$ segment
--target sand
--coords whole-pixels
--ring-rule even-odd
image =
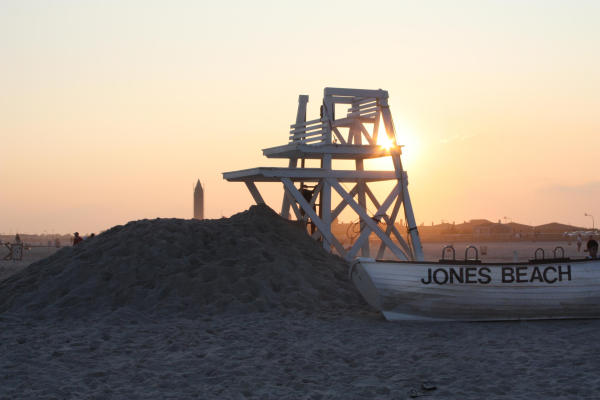
[[[600,386],[599,366],[600,321],[556,321],[476,323],[388,323],[366,306],[347,280],[344,261],[325,253],[297,227],[260,206],[230,218],[211,221],[147,220],[116,227],[78,247],[63,249],[0,282],[0,398],[45,399],[148,399],[393,399],[416,398],[462,399],[599,398]]]
[[[8,255],[9,253],[5,246],[1,244],[0,249],[0,282],[8,277],[25,268],[34,262],[38,261],[47,257],[58,251],[58,248],[46,246],[41,247],[35,246],[24,248],[22,260],[17,261],[9,260],[3,260],[4,256]]]
[[[170,219],[143,220],[116,227],[79,245],[63,249],[8,278],[0,284],[0,312],[8,311],[28,314],[39,318],[58,317],[75,317],[112,312],[122,307],[129,307],[142,312],[190,317],[227,311],[298,311],[306,313],[337,312],[356,309],[363,303],[347,278],[347,265],[341,258],[325,253],[317,242],[310,240],[296,224],[281,218],[267,207],[256,207],[227,219],[202,221]]]

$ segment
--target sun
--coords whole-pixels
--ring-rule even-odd
[[[388,150],[396,146],[400,147],[403,156],[413,159],[419,154],[419,142],[416,134],[406,124],[401,121],[396,123],[396,136],[395,140],[389,138],[386,131],[383,127],[383,123],[380,124],[380,128],[377,140],[377,145],[381,146],[383,149]]]
[[[386,131],[382,131],[378,136],[377,144],[383,148],[383,149],[388,150],[392,148],[395,144],[393,140],[388,137]]]

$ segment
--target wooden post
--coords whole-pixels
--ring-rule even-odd
[[[360,180],[357,182],[358,192],[358,203],[363,210],[367,213],[367,208],[365,188],[365,184],[364,180]],[[356,145],[362,145],[362,136],[361,123],[356,120],[350,128],[353,132],[354,141]],[[361,248],[361,255],[364,257],[370,257],[370,244],[368,238],[364,243]],[[364,161],[361,157],[355,160],[355,166],[356,170],[360,171],[364,171]],[[360,219],[360,233],[366,228],[365,222]]]
[[[333,244],[326,239],[331,236],[331,226],[332,222],[331,215],[331,186],[325,179],[320,182],[322,184],[320,209],[321,213],[321,218],[327,230],[323,235],[323,248],[329,252]],[[323,104],[323,119],[324,140],[325,144],[332,144],[331,135],[331,122],[333,118],[333,104],[328,96],[325,96]],[[322,168],[327,172],[332,170],[332,154],[324,154],[322,160]]]
[[[309,100],[309,95],[299,95],[298,104],[297,114],[296,119],[296,124],[300,124],[306,122],[306,116],[307,104]],[[289,220],[289,215],[290,203],[288,197],[284,195],[282,205],[281,216]],[[298,160],[297,158],[290,158],[288,168],[296,168]],[[285,187],[284,192],[285,194]]]
[[[390,152],[394,165],[398,181],[401,185],[403,197],[405,217],[408,225],[409,233],[413,247],[415,259],[418,261],[424,261],[424,256],[416,222],[408,190],[407,176],[403,169],[400,157],[401,151],[396,142],[396,135],[390,110],[386,99],[382,99],[381,106],[382,117],[388,137],[392,140],[393,146]]]

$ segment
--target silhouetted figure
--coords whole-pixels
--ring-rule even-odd
[[[95,237],[95,233],[91,233],[89,237],[90,238],[91,238]]]
[[[21,239],[19,234],[17,233],[15,236],[15,242],[16,244],[20,244],[21,243]]]
[[[80,233],[76,232],[75,231],[73,241],[73,245],[76,245],[84,240],[83,239],[79,234]]]
[[[589,239],[587,243],[587,250],[589,254],[590,258],[595,259],[597,258],[598,249],[598,245],[599,246],[597,241],[593,239]]]
[[[583,240],[581,234],[578,234],[577,237],[577,251],[580,252],[581,250],[581,248]]]

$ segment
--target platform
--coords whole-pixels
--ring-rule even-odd
[[[333,178],[342,182],[357,182],[359,181],[368,182],[392,180],[397,179],[395,171],[350,170],[330,170],[318,168],[298,168],[294,169],[274,167],[258,167],[253,168],[223,173],[223,178],[228,181],[233,182],[244,182],[248,181],[255,182],[281,182],[282,178],[288,178],[294,182],[316,182],[326,178]],[[406,178],[406,172],[404,174]]]
[[[331,155],[332,159],[344,159],[349,160],[379,158],[390,156],[390,150],[378,145],[335,144],[328,144],[316,145],[297,143],[288,143],[290,144],[263,149],[263,155],[269,158],[294,158],[317,159],[322,159],[326,154]]]

